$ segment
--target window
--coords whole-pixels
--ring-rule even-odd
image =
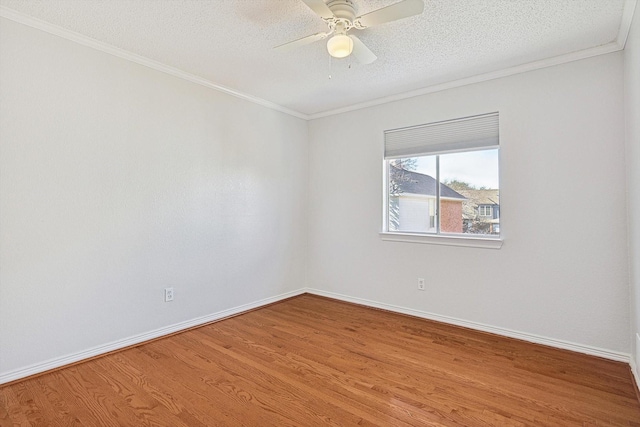
[[[492,214],[492,210],[491,206],[484,205],[480,205],[479,208],[479,216],[484,217],[490,217]]]
[[[500,236],[499,213],[500,196],[499,169],[498,113],[483,115],[395,130],[385,131],[385,221],[382,232],[446,237],[450,236],[495,238]]]

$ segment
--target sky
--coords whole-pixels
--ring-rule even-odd
[[[498,156],[498,149],[489,149],[480,151],[444,154],[440,155],[440,181],[457,180],[466,182],[478,188],[483,187],[494,189],[499,189]],[[435,156],[418,157],[416,173],[417,172],[436,177],[435,161]]]

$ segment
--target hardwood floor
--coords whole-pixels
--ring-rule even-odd
[[[640,409],[628,365],[607,360],[313,296],[304,295],[238,316],[0,388],[0,426],[77,426],[352,426],[640,426]]]

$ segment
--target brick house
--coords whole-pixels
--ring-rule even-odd
[[[457,191],[465,197],[465,199],[462,204],[463,214],[463,229],[465,233],[492,234],[499,234],[500,228],[500,215],[499,190],[495,189],[461,189]]]

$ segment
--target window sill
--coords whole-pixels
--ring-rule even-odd
[[[471,247],[492,249],[500,249],[504,241],[500,238],[482,237],[467,237],[440,235],[431,235],[408,233],[384,232],[380,232],[381,239],[385,241],[390,241],[415,243],[441,245]]]

